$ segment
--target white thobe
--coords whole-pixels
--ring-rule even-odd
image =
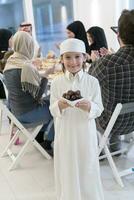
[[[103,110],[103,108],[100,90],[99,84],[97,79],[91,76],[82,70],[73,77],[69,72],[62,76],[57,77],[51,84],[50,110],[54,118],[55,128],[54,156],[55,181],[56,185],[56,190],[57,200],[103,200],[103,195],[101,182],[100,177],[97,143],[97,136],[96,131],[95,118],[99,116]],[[91,101],[91,108],[90,112],[87,112],[75,107],[65,109],[61,114],[58,106],[58,102],[64,93],[70,90],[80,90],[82,97],[87,100]]]

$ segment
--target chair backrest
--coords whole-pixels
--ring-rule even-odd
[[[134,112],[134,102],[132,102],[128,103],[122,104],[122,108],[120,114],[121,116],[121,114],[125,114]]]
[[[125,104],[118,103],[115,108],[113,113],[107,126],[105,132],[104,130],[103,138],[104,136],[103,141],[102,139],[99,145],[99,155],[102,150],[110,134],[119,115],[121,115],[134,112],[134,102],[130,102],[128,103],[123,103]]]

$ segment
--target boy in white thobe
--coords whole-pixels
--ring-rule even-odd
[[[102,114],[103,108],[99,84],[97,79],[84,72],[83,67],[83,63],[86,59],[85,52],[86,54],[85,47],[83,41],[76,39],[67,39],[61,43],[60,49],[61,61],[64,67],[64,74],[58,77],[52,82],[51,89],[50,106],[50,110],[54,118],[55,128],[54,156],[55,179],[57,200],[103,200],[103,194],[100,176],[97,143],[97,137],[96,130],[95,119]],[[65,93],[69,90],[74,90],[72,91],[80,90],[83,99],[79,101],[73,106],[70,105],[69,102],[62,98],[63,93]]]

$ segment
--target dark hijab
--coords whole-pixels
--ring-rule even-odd
[[[12,34],[12,32],[10,30],[6,29],[0,29],[0,60],[1,60],[0,62],[2,62],[2,60],[4,56],[4,54],[8,51],[9,43],[9,39],[11,38]],[[2,82],[0,79],[0,99],[5,99],[6,97],[4,87]],[[1,67],[1,63],[0,64],[0,69]],[[0,71],[2,70],[1,68]]]
[[[6,29],[0,29],[0,59],[2,59],[4,54],[2,53],[8,51],[9,43],[9,39],[11,38],[12,34],[12,32],[10,30]]]
[[[82,40],[85,44],[86,48],[86,51],[88,54],[89,50],[89,46],[87,38],[86,31],[82,22],[80,21],[75,21],[73,22],[66,27],[66,29],[67,29],[75,34],[75,38]]]
[[[98,50],[103,47],[108,48],[106,37],[103,29],[97,26],[94,26],[90,28],[87,30],[87,34],[88,32],[92,38],[94,42],[90,45],[90,53],[91,55],[91,51],[94,50]]]

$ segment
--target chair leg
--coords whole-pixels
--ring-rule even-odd
[[[41,152],[43,156],[49,160],[53,158],[48,154],[46,150],[44,150],[40,144],[34,139],[32,143],[34,144],[34,147],[35,145],[37,149]]]
[[[0,109],[0,134],[1,136],[2,126],[2,117],[3,111],[4,110]]]
[[[26,147],[29,145],[30,141],[28,139],[25,144],[24,144],[22,148],[13,161],[9,168],[9,171],[14,169],[24,155],[25,153]]]
[[[9,148],[10,148],[18,136],[19,134],[19,130],[17,130],[15,134],[7,145],[4,150],[1,154],[1,157],[3,157],[7,155],[9,153],[7,153]]]
[[[15,124],[11,121],[9,129],[9,141],[12,137],[12,133],[14,125]]]
[[[107,146],[108,145],[105,145],[104,150],[106,155],[111,168],[113,172],[115,178],[118,184],[122,187],[124,187],[124,185],[122,181],[118,171],[112,157],[110,152]]]

